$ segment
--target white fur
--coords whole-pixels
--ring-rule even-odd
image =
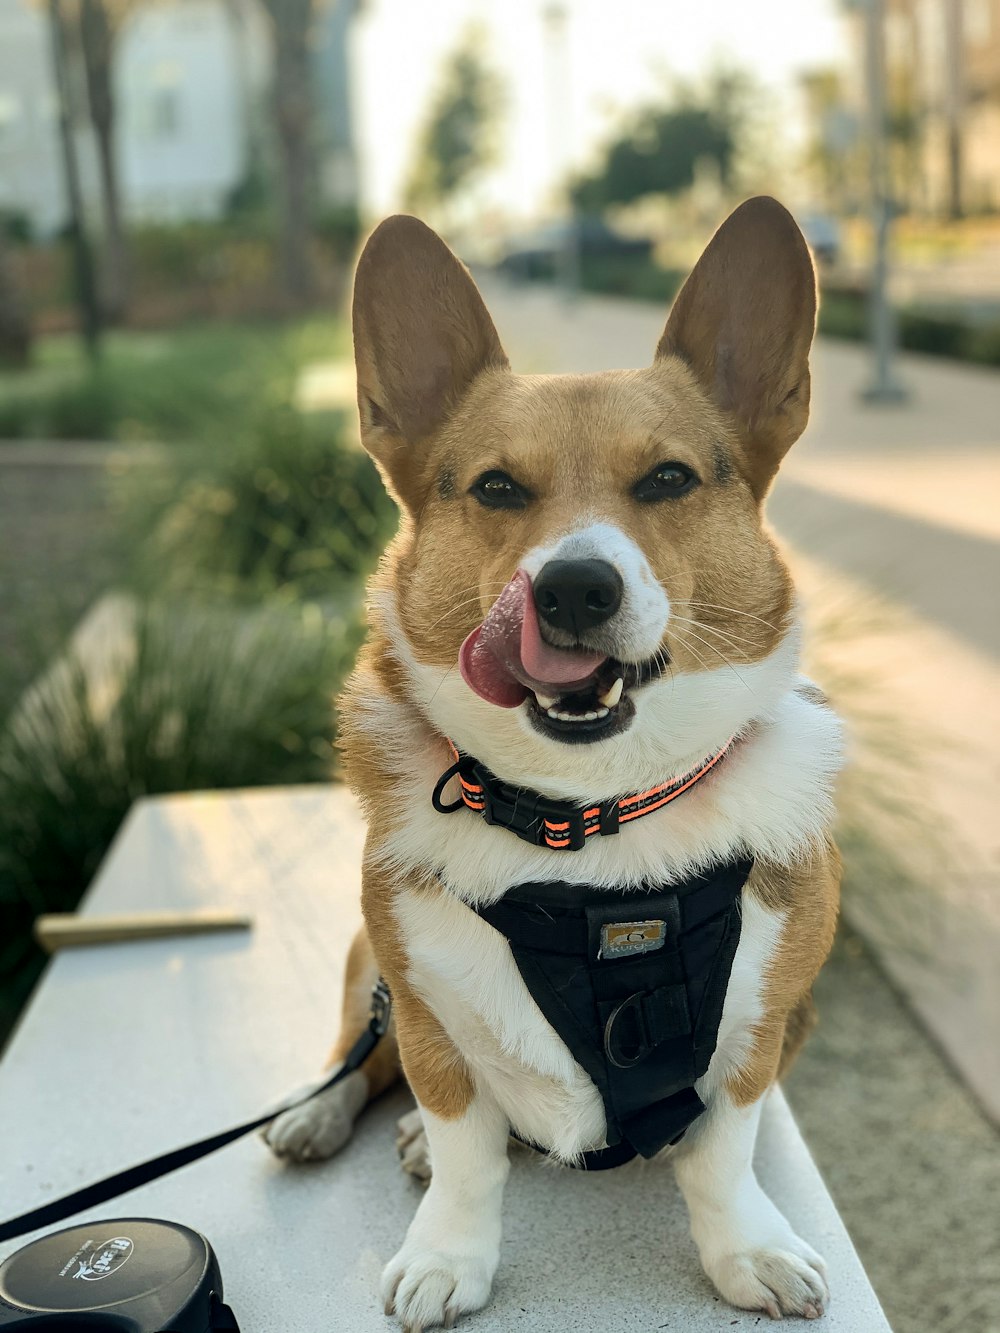
[[[692,1232],[705,1270],[723,1297],[738,1307],[764,1310],[775,1318],[787,1313],[813,1318],[821,1315],[829,1296],[822,1258],[793,1231],[792,1227],[759,1186],[753,1170],[752,1156],[763,1098],[749,1107],[736,1107],[722,1089],[717,1089],[702,1117],[692,1127],[675,1153],[676,1176],[689,1210]]]
[[[433,1166],[431,1182],[401,1248],[383,1271],[381,1289],[386,1313],[394,1313],[405,1328],[417,1330],[453,1320],[459,1313],[480,1308],[488,1299],[499,1256],[502,1194],[509,1168],[507,1153],[508,1124],[501,1110],[488,1094],[479,1094],[459,1119],[445,1122],[423,1108],[423,1118]]]
[[[338,1083],[317,1096],[310,1096],[311,1090],[329,1078],[329,1072],[312,1084],[299,1088],[285,1099],[289,1107],[263,1128],[260,1135],[277,1156],[300,1162],[324,1160],[337,1152],[350,1139],[354,1121],[369,1098],[368,1080],[362,1070],[355,1070]],[[300,1106],[294,1104],[307,1097]]]

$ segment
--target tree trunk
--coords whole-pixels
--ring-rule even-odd
[[[20,291],[15,280],[7,249],[7,242],[0,230],[0,364],[22,368],[27,366],[30,360],[31,338],[30,325]]]
[[[129,262],[122,217],[114,139],[115,111],[113,84],[113,59],[114,31],[103,0],[81,0],[80,23],[90,114],[98,148],[104,228],[102,264],[102,304],[106,318],[117,323],[123,316],[127,305],[129,286]]]
[[[82,196],[69,105],[69,91],[61,0],[47,0],[53,73],[57,95],[59,139],[62,154],[63,176],[74,260],[75,284],[81,331],[86,353],[90,361],[96,364],[99,359],[101,323],[95,293],[90,249],[84,224]]]
[[[309,202],[312,168],[312,109],[309,41],[312,19],[312,0],[266,0],[272,20],[274,49],[273,106],[279,147],[281,220],[279,246],[282,277],[286,294],[296,304],[305,302],[311,293]]]

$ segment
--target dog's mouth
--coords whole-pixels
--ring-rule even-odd
[[[529,695],[529,718],[535,729],[552,738],[567,742],[586,742],[602,740],[626,730],[635,717],[635,705],[630,692],[652,680],[658,679],[669,664],[664,655],[640,664],[624,663],[615,659],[607,659],[586,689],[578,689],[555,696],[536,690]]]
[[[467,684],[482,698],[500,707],[515,708],[528,701],[528,718],[537,732],[562,742],[589,742],[602,740],[627,729],[636,714],[631,691],[660,676],[668,664],[665,652],[643,663],[626,663],[583,648],[565,649],[553,647],[541,638],[530,579],[521,569],[507,585],[481,625],[468,636],[460,650],[460,669]]]

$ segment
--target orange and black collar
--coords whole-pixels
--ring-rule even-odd
[[[501,781],[484,765],[470,756],[463,755],[449,742],[455,761],[438,779],[432,797],[433,807],[440,813],[452,813],[465,806],[482,815],[487,823],[507,828],[527,842],[557,850],[575,851],[583,847],[588,837],[597,834],[607,836],[617,834],[621,825],[661,808],[693,787],[722,760],[731,748],[734,737],[720,750],[683,775],[669,780],[643,792],[587,806],[551,798]],[[442,799],[445,786],[457,775],[462,792],[458,800],[445,804]]]

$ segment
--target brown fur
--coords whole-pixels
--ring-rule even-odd
[[[778,954],[773,962],[764,997],[764,1015],[756,1030],[755,1045],[749,1061],[726,1085],[739,1106],[755,1102],[780,1074],[788,1071],[812,1024],[811,987],[833,944],[839,902],[840,856],[830,839],[805,860],[788,867],[756,862],[745,891],[754,895],[766,908],[787,914]]]
[[[381,837],[370,833],[362,869],[362,904],[373,953],[392,994],[394,1019],[402,1068],[412,1089],[422,1105],[443,1119],[456,1118],[463,1113],[474,1095],[472,1080],[462,1057],[431,1010],[413,990],[407,978],[407,959],[392,907],[392,898],[399,885],[391,880],[378,861]],[[426,880],[418,884],[410,882],[406,885],[432,895],[443,891],[436,883]]]

